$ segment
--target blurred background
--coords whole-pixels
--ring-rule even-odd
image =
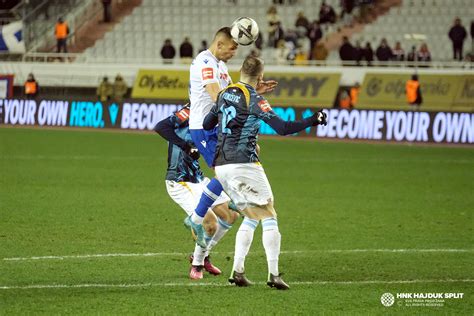
[[[317,107],[351,110],[385,110],[447,112],[459,113],[459,119],[469,127],[474,107],[473,29],[474,7],[471,0],[313,0],[203,0],[198,2],[189,0],[50,0],[0,0],[0,21],[2,25],[0,41],[0,98],[25,99],[44,100],[80,101],[101,102],[101,107],[114,103],[117,107],[116,122],[121,121],[124,102],[152,105],[166,114],[177,107],[166,110],[166,104],[179,105],[187,101],[188,70],[193,57],[208,47],[216,30],[231,23],[240,16],[250,16],[259,24],[260,36],[254,44],[240,47],[236,56],[228,62],[234,82],[238,80],[238,70],[243,58],[250,54],[262,57],[266,64],[266,77],[280,81],[278,89],[269,98],[273,106],[282,108],[281,113],[292,119]],[[417,75],[423,100],[415,106],[410,100],[406,88],[413,75]],[[18,124],[19,117],[8,117],[5,107],[0,119],[5,124]],[[157,114],[148,121],[158,121],[162,116]],[[103,127],[116,127],[110,122],[105,122]],[[18,103],[18,113],[22,105]]]

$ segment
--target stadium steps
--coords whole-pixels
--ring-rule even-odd
[[[81,27],[76,36],[75,44],[69,46],[68,49],[71,53],[83,53],[88,47],[93,47],[98,40],[103,39],[106,34],[114,29],[116,25],[121,23],[125,17],[131,14],[135,8],[141,5],[142,0],[131,0],[127,1],[121,1],[120,3],[112,2],[112,21],[109,23],[103,23],[103,11],[99,10],[97,14],[89,21]]]
[[[345,35],[350,38],[357,34],[362,32],[367,25],[369,25],[383,16],[388,13],[390,9],[401,5],[402,1],[400,0],[385,0],[376,3],[373,8],[371,13],[368,17],[368,23],[355,22],[352,26],[345,27],[341,27],[338,31],[331,34],[326,40],[325,45],[328,50],[338,52],[339,48],[342,44],[342,39]],[[356,41],[352,41],[353,46]],[[339,57],[337,54],[337,60]],[[335,54],[332,55],[335,56]]]

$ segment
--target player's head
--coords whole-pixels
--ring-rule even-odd
[[[264,66],[263,60],[257,57],[251,56],[250,55],[245,58],[241,68],[240,80],[247,83],[252,84],[256,84],[260,81],[263,80]]]
[[[230,27],[223,27],[217,31],[215,35],[210,49],[213,54],[220,60],[226,62],[235,56],[238,45],[233,39],[230,32]]]
[[[412,80],[417,81],[418,81],[418,75],[417,74],[413,74],[411,78]]]

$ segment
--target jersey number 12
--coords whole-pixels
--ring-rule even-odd
[[[222,123],[222,133],[225,134],[231,134],[231,129],[227,127],[229,122],[234,118],[236,117],[236,110],[234,106],[230,106],[226,108],[225,109],[223,105],[221,108],[222,114],[223,112]]]

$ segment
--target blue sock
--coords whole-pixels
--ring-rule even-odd
[[[194,212],[196,214],[203,219],[208,210],[217,198],[219,197],[223,190],[222,186],[217,179],[213,178],[204,189],[199,202]],[[194,222],[194,215],[192,218]]]

